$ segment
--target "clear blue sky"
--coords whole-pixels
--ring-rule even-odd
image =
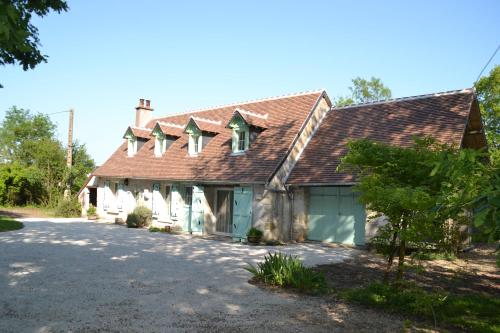
[[[25,73],[20,67],[0,67],[0,82],[6,87],[0,90],[0,119],[12,105],[47,114],[75,107],[75,137],[86,145],[97,163],[103,163],[121,142],[126,127],[134,121],[134,108],[141,97],[152,99],[155,116],[244,100],[325,88],[331,97],[346,94],[352,77],[380,77],[397,97],[471,87],[474,80],[500,41],[500,1],[309,1],[120,1],[69,1],[70,11],[61,15],[53,14],[34,23],[39,27],[43,53],[50,55],[49,62]],[[50,116],[59,126],[60,138],[65,142],[67,114]],[[500,62],[498,54],[488,69]]]

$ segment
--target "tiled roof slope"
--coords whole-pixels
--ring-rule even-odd
[[[191,116],[210,119],[216,121],[221,121],[219,133],[212,138],[197,157],[189,156],[187,147],[188,141],[188,135],[184,134],[169,147],[162,157],[154,157],[154,140],[150,140],[132,157],[127,157],[127,145],[125,141],[106,162],[93,173],[98,176],[134,178],[216,182],[238,182],[243,183],[266,182],[278,166],[280,162],[285,156],[306,118],[324,91],[318,91],[284,97],[244,103],[153,119],[146,127],[152,128],[158,121],[186,125]],[[260,134],[245,154],[235,156],[231,154],[231,129],[225,128],[237,107],[260,114],[268,114],[267,124],[268,128]]]
[[[458,91],[399,99],[369,104],[364,104],[331,109],[310,141],[288,178],[287,183],[292,185],[305,184],[334,184],[351,183],[355,181],[354,175],[335,172],[341,157],[347,153],[346,144],[349,139],[366,138],[377,141],[402,146],[408,146],[413,143],[412,136],[432,136],[440,141],[460,146],[469,113],[474,96],[472,90],[466,89]]]

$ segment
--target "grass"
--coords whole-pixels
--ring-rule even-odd
[[[278,252],[276,253],[269,253],[264,257],[264,261],[255,266],[250,265],[245,269],[253,274],[256,279],[268,285],[278,286],[284,288],[292,288],[304,293],[315,294],[326,293],[328,289],[324,275],[309,268],[304,266],[298,258]]]
[[[430,260],[428,261],[437,260],[442,260],[453,261],[457,259],[456,255],[452,253],[444,252],[417,252],[411,256],[415,259],[424,260]]]
[[[15,230],[21,229],[25,226],[20,222],[4,216],[0,216],[0,232],[10,231]]]
[[[468,331],[490,333],[500,333],[500,299],[479,294],[472,294],[464,296],[444,294],[426,291],[413,285],[406,284],[399,287],[391,286],[378,283],[372,283],[366,287],[344,290],[340,292],[340,297],[348,301],[368,306],[382,309],[386,311],[424,318],[431,321],[436,325],[441,324],[450,325]]]

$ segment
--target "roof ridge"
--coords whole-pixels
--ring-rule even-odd
[[[331,109],[337,109],[335,110],[344,109],[358,107],[363,106],[376,105],[396,102],[413,100],[431,97],[435,97],[442,96],[457,94],[469,92],[473,92],[473,88],[466,88],[462,89],[452,90],[442,92],[432,93],[403,97],[387,99],[388,100],[379,100],[371,102],[353,104],[340,107],[331,106]]]
[[[315,90],[312,90],[295,93],[280,95],[269,97],[257,99],[253,99],[239,102],[218,105],[211,107],[195,109],[188,111],[180,112],[154,118],[151,120],[156,120],[169,117],[188,114],[193,113],[197,113],[217,109],[235,106],[239,106],[253,103],[269,101],[287,98],[289,98],[318,93],[324,92],[326,89],[319,89]]]

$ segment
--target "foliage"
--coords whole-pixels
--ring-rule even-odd
[[[131,213],[127,215],[126,223],[128,228],[138,228],[140,223],[138,215],[134,213]]]
[[[352,80],[353,86],[349,87],[349,89],[351,92],[351,96],[341,97],[337,98],[335,105],[339,107],[360,103],[364,103],[382,100],[390,99],[392,95],[391,90],[385,86],[379,78],[372,77],[369,81],[362,78],[358,77]]]
[[[20,222],[10,218],[4,216],[0,216],[0,232],[10,231],[15,230],[21,229],[25,226]]]
[[[70,171],[66,165],[66,153],[65,149],[55,136],[55,126],[46,115],[33,114],[28,110],[13,107],[8,110],[0,128],[0,178],[5,181],[0,186],[0,205],[22,205],[31,204],[55,207],[61,198],[62,194],[68,182],[71,186],[71,192],[76,193],[82,185],[88,174],[94,169],[95,164],[86,151],[85,146],[78,143],[77,141],[73,143],[73,164]]]
[[[166,232],[166,229],[165,228],[161,228],[152,226],[150,226],[148,230],[151,232]]]
[[[428,292],[413,285],[407,284],[394,286],[378,283],[372,283],[367,287],[345,290],[339,294],[344,299],[357,303],[383,309],[387,311],[426,318],[435,323],[453,325],[464,330],[469,330],[479,332],[500,332],[500,318],[497,313],[500,306],[500,299],[476,294],[470,294],[466,296],[450,295],[433,292]]]
[[[457,259],[457,257],[454,253],[446,252],[424,251],[419,251],[412,254],[412,258],[414,259],[421,260],[430,260],[428,261],[437,260],[442,260],[453,261]]]
[[[73,196],[68,199],[64,199],[60,200],[57,206],[56,205],[55,214],[56,216],[67,217],[80,217],[81,215],[81,210],[82,208],[80,203],[79,202],[77,197]]]
[[[347,170],[359,174],[360,180],[355,189],[361,193],[360,201],[366,204],[369,209],[385,215],[389,222],[374,239],[374,243],[387,257],[386,281],[396,252],[398,256],[398,279],[402,278],[407,245],[410,243],[418,249],[424,249],[431,243],[441,251],[457,252],[461,242],[459,229],[461,225],[470,224],[470,216],[467,212],[474,208],[475,198],[482,194],[488,183],[495,173],[492,167],[484,162],[484,156],[481,152],[465,149],[456,149],[447,145],[436,143],[432,138],[416,139],[411,147],[396,147],[364,139],[348,142],[349,152],[342,160],[339,170]]]
[[[484,76],[475,84],[475,88],[479,104],[486,137],[488,142],[491,158],[494,164],[499,165],[500,163],[500,65],[496,65],[490,72],[488,76]]]
[[[128,227],[131,228],[139,228],[146,227],[150,225],[152,221],[152,214],[151,210],[146,207],[142,206],[137,206],[131,214],[128,214],[126,222]]]
[[[328,290],[325,278],[323,274],[312,270],[311,268],[305,267],[299,259],[295,257],[278,252],[276,253],[269,253],[264,257],[264,261],[258,264],[257,267],[250,265],[246,269],[258,279],[267,284],[283,287],[289,287],[297,289],[302,292],[309,293],[320,293]]]
[[[31,0],[26,0],[22,1],[16,0],[2,0],[0,3],[0,65],[13,64],[17,62],[22,66],[24,70],[32,69],[37,65],[47,60],[47,56],[42,54],[38,48],[40,44],[38,34],[38,30],[31,22],[33,14],[42,17],[46,15],[52,10],[58,13],[62,11],[67,11],[68,7],[66,1],[62,0],[45,0],[41,1]]]
[[[91,204],[90,205],[87,211],[87,215],[90,216],[96,216],[97,212],[96,207]]]
[[[263,236],[263,232],[260,230],[254,227],[253,227],[249,229],[247,233],[247,237],[255,237],[259,238]]]

